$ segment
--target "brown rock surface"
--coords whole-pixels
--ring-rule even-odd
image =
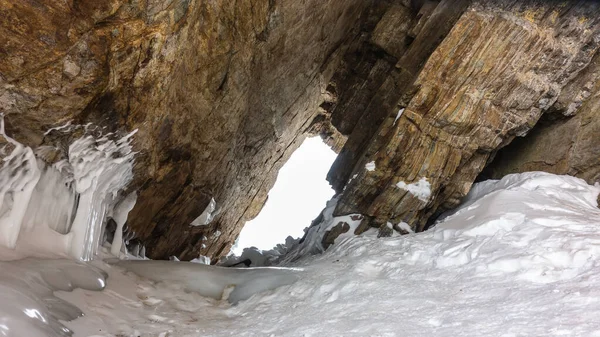
[[[368,152],[368,148],[376,148],[381,141],[382,123],[391,115],[395,116],[400,106],[406,105],[406,97],[413,91],[412,84],[427,59],[450,30],[466,8],[470,1],[441,1],[430,14],[419,11],[415,17],[406,16],[415,12],[400,11],[391,6],[392,15],[384,15],[374,31],[386,32],[390,30],[382,27],[383,23],[394,26],[403,25],[408,20],[412,25],[410,32],[419,32],[415,37],[409,36],[409,32],[402,30],[395,37],[395,41],[389,36],[384,39],[375,37],[370,42],[379,41],[379,46],[368,43],[362,49],[366,55],[357,60],[350,60],[343,64],[333,80],[335,84],[339,74],[349,73],[348,69],[361,69],[366,66],[367,72],[356,72],[343,81],[358,84],[344,88],[339,95],[339,100],[332,112],[332,123],[342,133],[348,135],[348,139],[328,174],[327,178],[337,192],[341,192],[352,175],[353,169],[373,154]],[[377,49],[394,43],[401,44],[406,51],[400,59]]]
[[[71,120],[77,123],[94,123],[121,132],[137,129],[135,180],[130,188],[140,193],[128,225],[152,258],[209,256],[213,260],[227,253],[245,222],[259,213],[278,171],[307,135],[319,134],[340,154],[327,177],[340,196],[336,214],[360,213],[366,215],[360,229],[403,220],[418,230],[425,229],[431,216],[456,204],[495,153],[499,153],[488,167],[488,176],[533,169],[577,175],[592,181],[599,178],[600,86],[600,4],[590,1],[489,1],[257,0],[240,1],[166,0],[102,1],[0,0],[0,112],[6,115],[8,132],[21,142],[34,146],[62,140],[43,136],[43,131]],[[431,195],[418,197],[396,186],[425,180],[431,185]],[[212,200],[216,201],[215,219],[205,226],[190,226]],[[376,170],[365,170],[365,164],[374,160]],[[505,150],[498,150],[529,131]],[[544,113],[544,122],[531,130]]]
[[[544,122],[538,124],[528,135],[516,139],[508,146],[500,150],[493,160],[482,173],[482,178],[499,178],[507,174],[530,171],[545,171],[560,174],[570,174],[584,179],[591,184],[600,181],[600,120],[598,116],[600,109],[600,54],[596,54],[589,66],[569,83],[553,107],[554,111]]]
[[[157,0],[61,1],[44,0],[24,1],[0,0],[0,112],[7,114],[8,131],[21,141],[34,146],[45,142],[42,131],[70,120],[107,125],[113,130],[139,130],[134,141],[137,151],[136,180],[131,188],[139,191],[138,203],[130,215],[128,224],[153,258],[168,258],[171,254],[189,260],[200,254],[214,257],[227,253],[245,221],[255,216],[261,208],[278,170],[305,137],[339,57],[360,29],[360,16],[372,2],[361,0],[339,1],[251,0],[247,1]],[[217,201],[218,216],[208,226],[190,227],[190,223],[201,214],[212,197]]]
[[[350,226],[348,223],[344,222],[339,222],[339,223],[330,229],[331,230],[326,231],[324,235],[321,243],[324,249],[326,249],[331,245],[333,244],[336,238],[342,234],[347,232],[350,230]]]
[[[468,191],[473,181],[482,169],[491,153],[510,142],[515,136],[524,134],[534,126],[544,111],[548,110],[559,98],[561,92],[578,74],[585,72],[598,48],[600,31],[599,6],[595,3],[570,2],[562,6],[541,2],[497,2],[482,1],[474,4],[464,12],[443,41],[428,58],[413,85],[415,91],[396,85],[396,90],[404,91],[385,104],[377,103],[377,107],[386,111],[386,116],[366,148],[344,164],[344,168],[350,167],[356,176],[344,189],[335,214],[360,213],[374,217],[377,224],[389,219],[394,222],[405,221],[418,230],[426,228],[429,217],[441,210],[454,206]],[[423,199],[395,185],[400,182],[407,184],[416,183],[425,178],[431,185],[431,196]],[[404,56],[396,64],[399,69],[416,69],[419,62]],[[365,170],[364,163],[375,160],[376,170]],[[402,116],[394,123],[395,111],[405,106]],[[355,143],[351,134],[341,154]],[[583,131],[575,136],[590,146]],[[350,175],[340,176],[337,169],[338,178],[345,182]],[[377,93],[387,90],[384,84]],[[577,150],[579,155],[590,152]],[[383,97],[390,98],[390,94],[384,92]],[[412,54],[410,46],[406,54]]]

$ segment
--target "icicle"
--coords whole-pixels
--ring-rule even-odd
[[[116,221],[117,226],[111,247],[111,254],[118,257],[123,243],[123,227],[127,219],[128,214],[133,208],[136,202],[137,198],[136,192],[132,192],[115,207],[114,209],[112,218]]]
[[[135,133],[135,131],[117,141],[109,140],[106,136],[97,141],[90,136],[75,141],[69,148],[69,161],[73,169],[76,191],[81,194],[79,204],[71,230],[72,238],[70,250],[70,255],[83,260],[89,260],[93,258],[100,243],[101,233],[107,208],[120,189],[127,185],[133,176],[132,169],[133,154],[130,143],[130,139]]]
[[[0,210],[5,210],[0,218],[0,242],[5,246],[11,248],[15,248],[26,210],[31,198],[33,190],[40,177],[40,172],[37,166],[37,162],[31,148],[24,146],[6,135],[3,115],[0,119],[0,133],[9,143],[15,147],[9,156],[4,159],[4,164],[0,172]]]
[[[3,121],[0,117],[0,133],[6,139],[7,143],[2,150],[10,150],[10,154],[3,159],[4,163],[0,171],[0,260],[9,260],[32,256],[46,256],[63,257],[69,255],[80,260],[91,260],[96,253],[101,239],[106,216],[110,213],[115,205],[118,192],[124,188],[133,177],[132,169],[134,153],[130,144],[135,131],[121,138],[117,138],[115,134],[107,134],[98,139],[88,135],[76,140],[69,146],[67,158],[48,166],[42,160],[38,160],[33,150],[6,135]],[[117,219],[121,230],[129,211],[135,203],[135,193],[121,202],[113,214]],[[44,158],[52,156],[53,151],[60,151],[58,148],[46,145],[37,150],[38,155]],[[73,129],[80,129],[96,131],[93,126],[75,126],[70,125],[52,130],[56,132],[69,132]]]
[[[146,256],[146,250],[144,245],[141,245],[141,247],[139,253],[139,257],[143,259],[144,259],[148,258]]]
[[[24,221],[27,230],[31,230],[33,226],[39,226],[43,225],[56,231],[61,234],[66,234],[70,231],[70,226],[73,220],[75,209],[77,205],[77,196],[71,185],[65,182],[65,178],[55,167],[44,167],[44,163],[38,160],[38,166],[41,172],[41,176],[35,188],[28,206]]]

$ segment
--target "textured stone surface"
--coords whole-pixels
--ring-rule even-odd
[[[324,89],[347,45],[360,30],[361,15],[372,2],[367,0],[333,1],[311,0],[302,2],[293,0],[205,1],[200,0],[138,1],[112,0],[106,1],[0,0],[0,112],[7,114],[8,131],[21,141],[35,146],[49,141],[41,136],[44,130],[71,120],[77,123],[93,122],[120,131],[138,129],[134,145],[138,151],[135,183],[130,187],[139,191],[138,203],[130,215],[129,227],[147,247],[147,253],[154,258],[168,258],[171,254],[189,260],[200,254],[215,257],[227,253],[245,221],[255,216],[262,206],[279,168],[304,139],[323,99]],[[188,226],[204,209],[214,196],[219,214],[209,226],[193,227]]]
[[[538,124],[530,133],[523,137],[515,139],[509,146],[500,150],[492,161],[482,173],[480,179],[487,178],[499,178],[507,174],[528,171],[545,171],[560,174],[566,174],[578,176],[592,184],[600,180],[600,54],[597,53],[589,66],[570,82],[561,93],[558,100],[553,106],[553,110],[544,121]]]
[[[398,34],[396,43],[407,44],[402,48],[407,50],[400,59],[386,53],[382,54],[376,50],[359,59],[358,65],[356,61],[343,64],[339,72],[352,74],[346,81],[357,82],[359,86],[351,86],[340,93],[338,106],[334,107],[332,122],[343,134],[348,134],[348,139],[328,174],[327,178],[337,192],[341,192],[353,173],[354,168],[369,162],[373,152],[369,152],[369,148],[377,148],[382,141],[386,130],[380,126],[391,116],[395,117],[399,109],[406,104],[406,96],[412,94],[414,81],[427,59],[450,30],[466,8],[469,1],[443,1],[437,5],[430,15],[415,15],[416,8],[411,12],[402,11],[403,14],[413,13],[414,18],[404,17],[395,13],[387,23],[391,25],[399,25],[408,20],[413,24],[411,31],[418,31],[418,35],[411,39],[406,39],[405,33]],[[365,63],[369,71],[353,74],[350,70],[363,68]],[[368,51],[374,48],[370,43],[361,49]],[[385,30],[378,25],[380,30]]]
[[[0,0],[0,105],[6,117],[8,131],[26,145],[68,144],[68,140],[42,132],[68,121],[97,124],[119,132],[136,129],[136,179],[130,188],[140,194],[127,226],[153,258],[210,256],[212,260],[227,253],[245,222],[259,213],[280,167],[308,134],[320,134],[339,155],[327,177],[341,197],[335,214],[364,213],[359,232],[401,220],[422,231],[436,214],[457,204],[487,164],[487,176],[534,169],[573,174],[592,181],[599,177],[600,88],[599,77],[600,12],[598,2],[522,0],[518,1],[448,0],[437,1],[309,0],[279,0],[217,1],[185,0],[30,1]],[[188,226],[215,198],[217,215],[208,226]],[[432,188],[429,198],[413,196],[408,187],[426,179]],[[376,170],[365,170],[365,163],[375,161]],[[525,136],[503,150],[516,136]],[[531,130],[543,114],[543,122]]]
[[[371,36],[371,42],[375,45],[381,48],[387,53],[394,57],[399,58],[403,55],[407,47],[410,43],[409,31],[414,27],[416,18],[411,8],[398,4],[394,4],[387,9],[385,13],[377,24]]]
[[[339,223],[326,232],[324,235],[321,243],[324,249],[326,249],[331,245],[332,245],[337,237],[344,233],[346,233],[350,230],[350,226],[348,223],[344,222],[339,222]]]
[[[482,1],[474,4],[464,12],[438,47],[428,58],[412,87],[417,90],[406,89],[403,93],[406,104],[401,97],[376,106],[387,111],[387,115],[362,155],[346,162],[345,167],[352,161],[352,174],[357,176],[346,185],[335,214],[362,213],[375,218],[376,224],[388,219],[394,222],[405,221],[418,230],[426,228],[428,219],[439,211],[452,207],[465,195],[493,152],[509,143],[515,136],[524,134],[534,126],[543,113],[553,107],[563,89],[589,65],[598,48],[600,30],[598,3],[568,2],[556,7],[553,3],[537,1],[520,2]],[[397,188],[396,183],[415,183],[424,178],[431,184],[431,197],[426,200],[418,198],[406,189]],[[397,69],[418,69],[419,60],[403,56],[397,63]],[[375,160],[376,170],[365,170],[364,163]],[[405,107],[402,117],[394,124],[397,109]],[[578,95],[564,95],[562,104],[571,105],[568,98]],[[341,153],[354,143],[352,134]],[[589,139],[583,132],[578,132],[577,138]],[[406,55],[419,54],[409,48]],[[384,85],[379,91],[386,90]]]

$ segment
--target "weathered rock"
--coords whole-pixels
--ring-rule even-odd
[[[387,21],[391,26],[407,20],[413,23],[413,29],[420,25],[419,34],[412,40],[406,40],[402,32],[398,43],[409,43],[404,54],[400,60],[388,54],[372,53],[370,57],[361,58],[358,65],[353,62],[348,62],[342,66],[340,72],[349,72],[345,69],[360,69],[363,63],[374,64],[367,73],[358,72],[350,81],[357,81],[361,87],[351,87],[341,94],[338,104],[333,112],[332,123],[344,134],[349,134],[348,139],[328,174],[328,180],[337,192],[341,192],[352,175],[355,168],[368,162],[368,158],[374,154],[368,148],[377,148],[382,141],[386,128],[381,128],[383,122],[391,115],[395,116],[400,107],[405,105],[405,95],[412,93],[412,86],[423,64],[450,30],[466,8],[470,1],[442,1],[424,23],[416,18],[404,17],[397,13]],[[378,30],[385,31],[381,24]],[[369,50],[370,44],[363,48]],[[403,11],[405,16],[410,13]]]
[[[341,56],[360,31],[361,14],[372,4],[370,0],[330,1],[253,0],[240,2],[189,0],[154,1],[94,0],[56,2],[50,0],[22,1],[0,0],[0,13],[4,19],[0,21],[0,112],[6,114],[8,131],[20,141],[33,146],[48,142],[41,134],[47,129],[73,119],[76,124],[92,122],[116,130],[138,130],[134,145],[139,152],[135,169],[136,180],[130,188],[139,190],[138,204],[130,214],[128,226],[147,247],[147,252],[151,258],[168,258],[171,254],[187,260],[201,254],[215,258],[228,252],[245,221],[255,216],[261,208],[281,166],[304,139],[323,99],[324,90]],[[190,227],[190,223],[203,212],[213,197],[217,203],[217,216],[208,226]]]
[[[339,223],[326,232],[324,235],[321,243],[324,249],[326,249],[331,245],[334,243],[335,239],[341,235],[341,234],[346,233],[350,230],[350,226],[348,223],[344,222],[339,222]]]
[[[507,174],[530,171],[544,171],[559,174],[567,174],[581,177],[591,184],[600,181],[600,120],[598,116],[600,109],[600,54],[596,54],[593,60],[584,71],[570,82],[561,93],[553,107],[554,111],[543,123],[539,123],[532,131],[523,137],[519,137],[508,146],[500,150],[492,161],[482,173],[480,179],[487,178],[499,178]],[[566,117],[555,117],[559,113]]]
[[[381,48],[387,53],[392,56],[399,58],[403,55],[407,47],[410,43],[409,33],[415,25],[414,20],[416,19],[412,9],[399,4],[395,4],[389,7],[373,31],[371,38],[371,43]]]
[[[389,219],[395,223],[405,221],[418,230],[426,228],[428,219],[437,212],[455,205],[468,191],[473,181],[485,165],[490,154],[509,143],[515,136],[524,134],[534,126],[544,111],[552,107],[565,87],[590,64],[600,42],[599,4],[595,3],[570,2],[564,6],[554,6],[550,3],[530,1],[518,2],[482,1],[474,4],[462,14],[450,32],[428,58],[414,84],[416,91],[411,92],[408,86],[396,87],[403,93],[395,95],[395,102],[389,98],[393,96],[384,84],[375,96],[381,93],[387,100],[378,102],[366,115],[378,120],[377,108],[384,110],[387,114],[375,134],[364,133],[371,137],[365,151],[356,151],[354,157],[344,163],[345,170],[358,175],[346,187],[340,198],[335,214],[363,213],[381,222]],[[418,71],[421,61],[405,55],[416,55],[411,46],[397,64],[397,68]],[[398,188],[397,183],[409,187],[424,179],[431,184],[430,197],[425,200],[409,188]],[[396,121],[396,111],[403,106],[401,95],[408,96],[408,101],[401,117]],[[364,163],[375,160],[376,170],[365,170]],[[352,133],[341,153],[355,144]],[[581,131],[576,137],[586,138]],[[348,175],[339,176],[344,182]]]
[[[400,227],[398,224],[394,224],[393,227],[393,229],[401,235],[406,235],[410,234],[410,232],[404,228]]]
[[[381,225],[379,228],[377,237],[379,238],[384,237],[392,237],[394,232],[393,228],[386,223],[382,224]]]
[[[372,228],[371,225],[371,219],[367,217],[363,216],[361,216],[361,221],[354,231],[355,236],[356,235],[359,235],[363,233]],[[359,219],[355,219],[353,220],[357,220]]]
[[[45,130],[69,121],[107,126],[107,130],[121,132],[137,129],[135,179],[130,189],[139,191],[138,202],[130,214],[128,230],[153,258],[209,256],[213,261],[227,253],[245,222],[259,213],[280,167],[308,134],[320,134],[339,155],[327,177],[340,196],[335,215],[358,213],[366,215],[356,233],[381,224],[405,222],[422,231],[432,216],[457,204],[487,163],[489,176],[534,169],[578,175],[591,182],[599,178],[600,89],[599,84],[600,4],[590,1],[519,1],[421,0],[417,1],[329,0],[252,0],[239,2],[191,0],[26,1],[0,0],[0,85],[0,112],[6,115],[8,133],[30,146],[53,144],[64,146],[70,141],[57,134],[43,135]],[[203,217],[213,221],[200,226],[189,226],[215,199],[216,209]],[[55,161],[60,151],[46,155],[48,161]],[[365,164],[374,160],[375,170],[365,170]],[[529,131],[505,150],[497,151]],[[531,130],[544,113],[544,122]]]

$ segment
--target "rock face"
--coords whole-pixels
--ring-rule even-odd
[[[482,173],[481,178],[498,178],[510,173],[529,171],[544,171],[560,174],[567,174],[577,176],[584,179],[591,184],[600,181],[600,119],[598,115],[600,108],[600,54],[596,54],[587,69],[569,83],[544,119],[528,134],[515,140],[508,146],[500,150]]]
[[[600,12],[597,2],[574,1],[364,0],[272,0],[226,1],[182,0],[32,1],[0,0],[0,85],[0,112],[6,115],[7,131],[21,142],[33,146],[69,141],[43,135],[45,130],[68,122],[97,124],[117,133],[139,129],[134,142],[137,154],[133,189],[140,195],[126,225],[152,258],[209,256],[213,261],[228,252],[244,223],[259,213],[280,168],[307,135],[318,134],[340,154],[327,177],[340,196],[335,215],[362,213],[373,227],[403,221],[422,231],[439,211],[455,206],[487,164],[484,176],[496,176],[509,172],[537,169],[578,175],[594,182],[600,176],[598,135]],[[364,169],[372,161],[375,169]]]
[[[375,121],[371,126],[361,122],[353,131],[328,177],[338,190],[344,189],[335,214],[361,213],[372,218],[372,225],[378,227],[386,221],[407,222],[417,230],[424,230],[432,216],[455,205],[469,190],[472,183],[495,151],[510,143],[515,136],[526,134],[544,113],[563,105],[568,110],[581,106],[579,129],[574,130],[572,147],[576,153],[568,164],[575,173],[586,170],[591,175],[599,143],[588,135],[597,129],[593,124],[595,111],[592,100],[581,103],[589,94],[595,68],[593,60],[600,42],[599,4],[589,2],[569,2],[559,6],[551,2],[517,1],[481,1],[464,8],[451,29],[442,41],[423,63],[412,57],[402,56],[388,78],[372,97],[363,119]],[[412,55],[413,48],[421,48],[419,35],[427,33],[426,22],[419,34],[407,48],[404,55]],[[429,21],[441,13],[450,15],[449,2],[442,1],[434,10]],[[375,162],[375,170],[365,170],[365,163]],[[586,104],[590,105],[590,114],[585,114]],[[530,152],[545,157],[534,148]],[[449,22],[436,17],[435,22]],[[360,135],[356,143],[354,132]],[[452,10],[458,11],[453,2]]]
[[[139,192],[138,201],[129,218],[128,227],[145,246],[150,257],[191,259],[201,254],[214,257],[227,253],[244,223],[259,213],[279,169],[310,131],[322,131],[313,121],[323,100],[324,90],[340,57],[362,28],[358,25],[372,3],[364,0],[335,1],[253,0],[240,2],[191,0],[28,1],[0,0],[0,111],[7,116],[8,132],[24,143],[35,146],[48,142],[43,136],[45,130],[72,120],[76,123],[93,122],[114,131],[139,129],[134,142],[137,150],[136,181],[130,188]],[[209,225],[194,227],[189,226],[204,210],[213,197],[216,202],[216,215]]]

